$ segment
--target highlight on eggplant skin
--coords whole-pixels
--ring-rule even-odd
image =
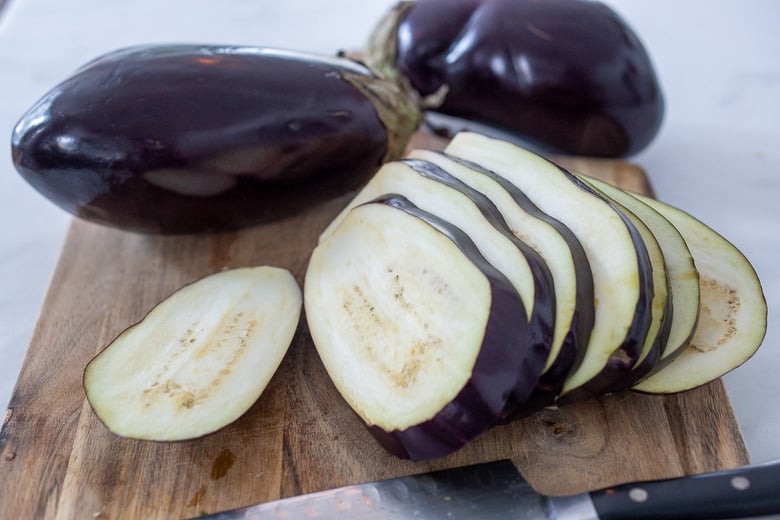
[[[301,211],[354,190],[367,180],[383,162],[399,157],[420,121],[419,109],[392,82],[383,80],[363,65],[348,59],[257,47],[193,45],[136,46],[115,51],[89,62],[55,87],[24,114],[12,133],[13,160],[19,173],[42,194],[72,214],[97,223],[139,232],[184,233],[233,229],[277,219]]]
[[[635,32],[614,10],[599,1],[581,0],[419,0],[415,2],[401,2],[380,21],[369,40],[366,55],[368,65],[407,85],[424,97],[444,88],[446,92],[443,103],[433,111],[463,119],[462,129],[486,130],[468,125],[467,121],[487,125],[541,151],[605,157],[630,156],[645,148],[659,132],[665,108],[662,90],[650,57]]]

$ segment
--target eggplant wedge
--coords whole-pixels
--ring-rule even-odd
[[[588,384],[596,389],[610,385],[618,372],[630,372],[639,358],[650,323],[650,309],[652,300],[652,268],[641,238],[633,223],[606,199],[572,174],[539,156],[511,143],[469,132],[460,132],[444,150],[449,154],[477,163],[512,182],[543,211],[569,227],[582,244],[589,261],[594,282],[594,324],[583,362],[565,381],[562,395]]]
[[[698,271],[701,298],[699,319],[689,346],[664,368],[641,381],[632,388],[641,392],[663,394],[679,392],[702,385],[718,378],[744,363],[753,355],[762,343],[767,328],[767,305],[759,279],[751,264],[737,248],[714,230],[686,212],[658,201],[637,195],[643,201],[665,216],[681,233],[689,248]]]
[[[509,406],[515,408],[523,404],[531,393],[544,369],[552,344],[555,316],[555,296],[552,276],[547,265],[537,252],[513,235],[496,206],[483,194],[476,191],[433,163],[411,159],[386,164],[358,194],[325,231],[322,236],[329,236],[351,208],[385,194],[397,194],[406,197],[412,204],[456,226],[469,236],[483,256],[509,279],[524,301],[528,315],[517,319],[528,319],[531,342],[539,353],[540,365],[526,368],[526,379],[520,380]]]
[[[655,209],[631,193],[594,178],[581,175],[581,177],[611,198],[626,206],[648,226],[656,238],[662,250],[667,272],[673,312],[668,337],[658,360],[652,370],[657,371],[670,362],[689,345],[698,321],[700,300],[699,275],[690,251],[681,233],[671,222]]]
[[[560,391],[567,375],[578,366],[583,357],[593,324],[593,282],[587,257],[581,244],[568,227],[541,211],[515,186],[501,177],[477,164],[440,152],[424,150],[413,150],[408,157],[426,160],[437,164],[453,176],[487,196],[501,213],[512,233],[536,250],[549,267],[553,280],[556,306],[555,325],[551,349],[544,372],[532,395],[522,406],[518,414],[527,414],[539,408],[553,403]]]
[[[88,364],[84,373],[84,386],[88,400],[100,420],[113,432],[123,437],[160,441],[173,441],[200,437],[228,425],[246,412],[260,396],[284,357],[298,325],[302,305],[301,292],[293,276],[285,269],[263,266],[228,270],[206,277],[179,290],[156,306],[139,322],[122,333]]]
[[[420,460],[446,456],[503,420],[508,402],[526,364],[539,365],[540,353],[527,347],[529,332],[522,299],[507,278],[484,259],[473,242],[463,231],[398,196],[388,196],[354,207],[342,218],[338,227],[314,249],[307,269],[304,287],[305,312],[312,338],[325,367],[337,389],[375,437],[390,452],[399,457]]]

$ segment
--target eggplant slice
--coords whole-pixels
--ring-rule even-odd
[[[161,441],[170,441],[196,438],[215,431],[234,421],[247,411],[260,396],[281,362],[291,342],[299,321],[302,304],[301,292],[293,276],[282,268],[262,266],[229,270],[206,277],[179,290],[152,309],[142,320],[122,333],[87,365],[84,375],[84,386],[89,402],[99,418],[113,432],[124,437]]]
[[[583,358],[594,320],[593,301],[593,281],[587,257],[581,244],[568,227],[541,211],[518,188],[501,177],[477,164],[444,153],[425,150],[413,150],[408,157],[430,161],[440,166],[454,177],[487,196],[500,212],[512,233],[536,250],[551,271],[556,305],[555,326],[551,349],[543,374],[532,396],[522,406],[518,414],[527,414],[552,403],[559,394],[566,376],[577,367]]]
[[[634,384],[653,370],[660,358],[669,336],[673,315],[673,310],[665,257],[658,241],[649,226],[633,210],[641,211],[643,204],[630,196],[622,197],[620,190],[605,183],[596,184],[595,180],[591,180],[579,175],[578,177],[611,201],[617,209],[630,220],[641,236],[652,268],[652,306],[644,312],[649,312],[651,316],[650,326],[645,337],[640,356],[634,366],[628,373],[622,374],[618,373],[611,383],[599,389],[591,388],[599,393],[608,393],[623,390]],[[649,212],[644,212],[647,217]]]
[[[670,362],[689,345],[698,321],[700,300],[699,275],[689,248],[679,230],[665,217],[655,209],[633,194],[597,179],[580,175],[581,177],[613,199],[627,207],[649,227],[662,249],[668,277],[673,311],[668,337],[661,354],[652,371],[657,371]]]
[[[642,200],[667,218],[681,233],[689,248],[699,274],[701,300],[698,324],[688,347],[664,368],[646,378],[632,388],[642,392],[663,394],[680,392],[702,385],[720,377],[747,361],[760,346],[766,333],[767,321],[767,305],[759,279],[751,264],[736,247],[715,231],[684,211],[652,199],[637,195]]]
[[[535,250],[512,234],[501,213],[488,197],[470,187],[433,163],[415,159],[408,159],[386,164],[340,214],[323,234],[326,238],[351,209],[360,204],[386,194],[397,194],[407,198],[411,203],[457,227],[466,233],[489,263],[508,278],[522,298],[528,315],[517,319],[529,320],[530,347],[539,352],[540,365],[533,371],[534,377],[527,371],[525,379],[520,380],[508,405],[511,410],[523,405],[535,387],[547,361],[553,339],[555,315],[555,295],[552,276],[548,266]]]
[[[589,261],[594,282],[595,321],[583,362],[565,381],[562,394],[587,385],[598,389],[611,384],[617,373],[629,373],[639,358],[650,323],[649,309],[652,301],[652,268],[641,238],[632,222],[606,199],[570,173],[539,156],[511,143],[468,132],[460,132],[444,150],[449,154],[477,163],[503,177],[516,186],[540,209],[569,227],[582,244]]]
[[[308,266],[304,288],[307,322],[319,355],[337,389],[381,444],[394,455],[415,460],[438,458],[453,452],[503,419],[510,395],[520,379],[538,377],[537,366],[543,365],[546,355],[528,347],[529,329],[523,301],[505,275],[489,264],[464,232],[440,218],[416,207],[404,197],[389,195],[351,209],[333,232],[314,249]]]

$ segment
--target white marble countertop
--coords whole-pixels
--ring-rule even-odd
[[[780,356],[778,331],[780,290],[780,87],[780,2],[769,0],[735,2],[728,0],[613,0],[609,2],[640,34],[654,61],[667,97],[667,114],[661,133],[652,145],[632,160],[646,169],[658,197],[696,215],[734,242],[752,261],[764,285],[769,307],[769,328],[763,348],[750,361],[724,378],[754,462],[780,457]],[[129,0],[120,3],[97,0],[8,0],[0,16],[0,135],[7,141],[0,151],[0,407],[8,403],[71,218],[39,195],[15,173],[10,156],[10,132],[18,118],[37,98],[79,66],[97,55],[129,44],[175,42],[255,44],[330,53],[340,49],[359,49],[376,20],[392,4],[391,0],[288,0],[281,2],[182,0]]]

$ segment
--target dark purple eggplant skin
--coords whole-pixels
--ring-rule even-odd
[[[522,347],[528,343],[530,334],[528,321],[522,317],[526,316],[524,303],[505,276],[485,260],[469,237],[461,230],[446,221],[418,208],[402,195],[388,194],[367,204],[381,203],[398,209],[423,220],[452,240],[486,277],[490,285],[492,298],[490,312],[484,333],[483,341],[469,380],[454,399],[429,420],[401,431],[387,431],[375,426],[369,426],[368,431],[388,452],[400,458],[417,461],[441,458],[457,451],[467,443],[506,419],[506,408],[512,391],[519,380],[537,377],[534,373],[540,357],[542,366],[547,357],[532,349]]]
[[[515,136],[524,143],[546,152],[593,156],[618,157],[634,155],[648,145],[659,131],[665,110],[663,93],[650,57],[635,32],[615,11],[601,2],[588,0],[421,0],[402,4],[389,16],[396,17],[395,30],[382,31],[371,39],[366,59],[370,65],[389,74],[402,75],[423,97],[446,85],[448,92],[437,112],[484,124]]]
[[[664,313],[661,324],[653,344],[648,354],[640,363],[636,364],[624,380],[619,382],[615,385],[617,390],[625,390],[636,384],[655,370],[660,360],[664,349],[667,343],[671,329],[674,310],[671,295],[670,281],[667,273],[666,281],[668,297],[665,304]]]
[[[200,45],[137,46],[112,52],[85,65],[42,97],[19,121],[12,135],[12,153],[17,170],[31,185],[62,208],[83,219],[132,231],[156,233],[192,233],[235,229],[292,215],[351,191],[363,184],[384,161],[397,157],[419,121],[413,121],[418,109],[398,95],[387,103],[400,105],[394,116],[404,129],[389,128],[373,96],[374,91],[390,92],[391,99],[398,92],[364,66],[345,58],[325,57],[268,48]]]

